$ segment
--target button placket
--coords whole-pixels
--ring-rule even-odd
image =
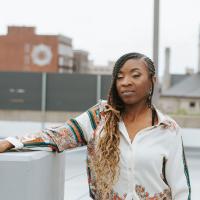
[[[139,136],[138,134],[137,137],[136,136],[131,144],[131,168],[132,174],[131,172],[132,176],[131,174],[132,178],[132,182],[131,189],[134,190],[135,184],[135,178],[136,170],[135,166],[136,160],[137,153],[136,155],[137,143],[137,139]]]
[[[129,188],[129,190],[132,191],[134,183],[134,178],[133,173],[134,175],[133,170],[133,165],[132,164],[133,160],[132,145],[130,142],[129,147],[129,153],[128,168],[127,166],[128,173],[127,171],[128,175],[129,183],[128,182]]]

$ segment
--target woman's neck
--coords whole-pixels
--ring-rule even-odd
[[[125,118],[130,121],[135,121],[139,116],[143,116],[144,115],[148,112],[149,112],[150,109],[146,103],[147,102],[141,101],[135,104],[130,105],[126,105],[123,113],[122,114],[123,118]]]

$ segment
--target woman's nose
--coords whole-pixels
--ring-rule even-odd
[[[123,82],[122,80],[122,85],[128,85],[132,84],[131,79],[128,77],[124,77]]]

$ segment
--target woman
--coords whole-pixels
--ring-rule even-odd
[[[78,146],[87,145],[88,151],[88,155],[87,164],[90,195],[92,199],[102,200],[106,199],[147,200],[189,200],[191,194],[189,178],[180,131],[180,129],[176,122],[169,117],[161,113],[151,102],[154,89],[154,85],[156,80],[154,64],[149,58],[142,54],[136,53],[128,53],[119,58],[116,63],[113,70],[113,78],[107,102],[101,101],[96,105],[76,118],[70,120],[61,127],[47,129],[28,137],[16,138],[11,137],[1,142],[0,147],[1,152],[5,151],[13,147],[17,148],[30,147],[41,145],[47,145],[59,152],[69,148],[74,148]]]

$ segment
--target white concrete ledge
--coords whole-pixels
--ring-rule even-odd
[[[64,198],[65,167],[65,154],[63,153],[59,154],[50,152],[38,151],[32,151],[30,152],[8,152],[0,154],[0,199],[5,200],[63,200]]]

